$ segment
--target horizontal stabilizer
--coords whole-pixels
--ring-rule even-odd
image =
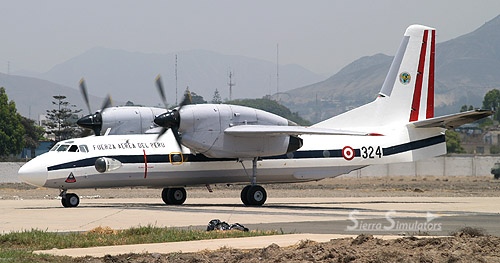
[[[439,127],[448,129],[452,129],[467,123],[473,122],[475,121],[494,114],[494,112],[490,110],[475,110],[437,117],[420,121],[413,122],[412,125],[418,128],[426,128]]]
[[[320,128],[297,126],[284,126],[262,125],[242,125],[238,126],[229,127],[223,131],[227,134],[237,136],[251,136],[274,135],[297,135],[304,134],[327,135],[344,135],[361,136],[380,135],[380,134],[352,131],[341,130],[324,128]]]

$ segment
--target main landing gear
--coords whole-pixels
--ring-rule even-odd
[[[184,203],[186,199],[187,195],[186,190],[183,188],[164,188],[162,191],[162,200],[168,205],[180,205]]]
[[[64,207],[77,207],[79,204],[79,200],[80,202],[78,195],[77,195],[73,193],[66,193],[66,190],[62,190],[60,194],[61,198],[61,202]]]
[[[241,199],[244,204],[248,206],[262,206],[265,202],[267,198],[267,194],[265,190],[262,186],[256,184],[256,176],[257,162],[257,158],[252,159],[252,176],[250,185],[245,186],[241,192]]]

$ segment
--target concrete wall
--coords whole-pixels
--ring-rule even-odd
[[[490,170],[496,162],[500,162],[500,156],[450,156],[446,157],[437,157],[430,159],[416,162],[380,165],[369,166],[357,171],[355,171],[343,176],[354,177],[379,176],[491,176]]]
[[[0,162],[0,183],[17,183],[21,182],[17,176],[17,173],[19,169],[24,163],[25,162]]]

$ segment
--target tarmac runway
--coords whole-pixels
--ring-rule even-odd
[[[77,231],[86,231],[99,226],[108,226],[114,229],[123,229],[135,226],[146,225],[204,229],[210,220],[217,219],[231,223],[240,223],[251,229],[276,230],[288,233],[309,233],[357,235],[363,233],[382,235],[414,234],[447,235],[463,226],[482,227],[490,234],[500,235],[498,224],[500,220],[500,197],[350,197],[348,198],[269,198],[264,207],[244,207],[238,198],[190,198],[182,206],[167,206],[157,199],[140,198],[130,199],[81,199],[80,207],[72,208],[63,208],[59,200],[0,200],[0,233],[34,229],[62,232]]]

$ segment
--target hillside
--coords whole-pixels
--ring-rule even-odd
[[[4,74],[0,72],[0,87],[4,87],[9,98],[9,100],[16,102],[17,111],[22,115],[38,121],[38,114],[45,114],[47,109],[53,109],[52,100],[54,95],[62,95],[67,96],[67,101],[77,106],[76,109],[84,109],[83,114],[87,114],[87,110],[79,91],[75,89],[64,86],[48,81],[35,78]],[[93,110],[98,110],[103,99],[90,95],[91,106]],[[79,83],[77,78],[76,82],[75,86]]]
[[[485,93],[494,88],[500,88],[500,28],[500,15],[472,32],[436,45],[436,107],[435,111],[437,115],[447,114],[457,112],[461,106],[468,103],[480,108]],[[382,85],[393,58],[382,54],[378,54],[373,56],[363,57],[350,64],[331,77],[321,82],[288,91],[286,94],[280,95],[280,100],[293,111],[314,122],[333,116],[371,101],[376,97]]]
[[[75,82],[83,76],[87,81],[89,92],[96,94],[105,94],[109,92],[117,99],[125,101],[129,100],[144,105],[156,105],[160,102],[153,84],[157,74],[161,73],[165,86],[169,103],[175,103],[175,55],[178,55],[178,88],[179,100],[186,86],[206,98],[211,98],[217,87],[223,99],[229,97],[228,84],[228,74],[231,69],[236,74],[233,81],[237,84],[233,89],[233,99],[240,98],[259,98],[276,90],[276,64],[271,62],[240,56],[232,56],[204,50],[195,50],[166,54],[149,54],[102,48],[93,48],[84,53],[54,67],[47,72],[39,75],[37,77],[70,86],[74,86]],[[322,76],[312,72],[298,65],[282,65],[280,69],[281,86],[290,89],[299,87],[322,80]]]

